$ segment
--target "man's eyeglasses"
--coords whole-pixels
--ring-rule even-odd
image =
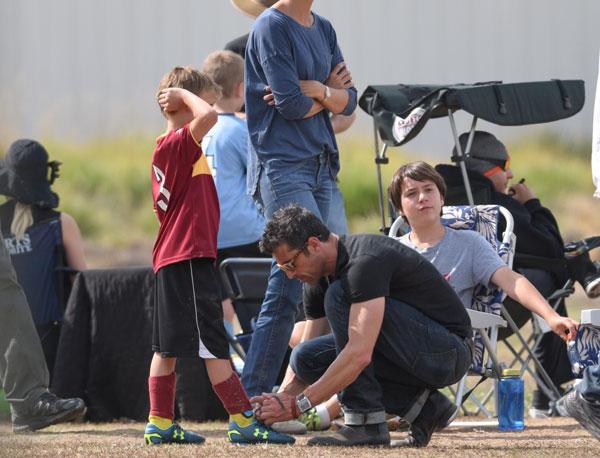
[[[299,255],[307,249],[308,242],[306,242],[300,250],[288,261],[282,264],[276,264],[278,268],[286,272],[292,272],[296,270],[295,262]]]

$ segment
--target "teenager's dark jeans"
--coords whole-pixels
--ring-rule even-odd
[[[381,330],[373,354],[371,364],[365,368],[355,381],[340,393],[340,400],[346,412],[366,413],[381,411],[403,415],[409,410],[424,388],[434,390],[457,382],[468,370],[472,359],[470,340],[453,335],[446,328],[408,304],[386,297],[385,313]],[[336,281],[329,286],[325,299],[325,309],[333,333],[302,343],[294,349],[291,359],[292,367],[300,379],[308,383],[313,383],[322,375],[348,341],[348,326],[350,302],[344,293],[341,282]]]

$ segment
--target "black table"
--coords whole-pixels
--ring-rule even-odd
[[[94,270],[83,271],[77,275],[65,312],[52,383],[52,390],[61,397],[82,397],[88,405],[87,419],[93,421],[107,421],[124,417],[142,421],[147,418],[149,407],[147,379],[152,355],[151,345],[152,335],[152,310],[154,275],[150,267]],[[213,391],[203,361],[199,358],[181,358],[177,362],[176,416],[197,421],[226,419],[227,415]]]

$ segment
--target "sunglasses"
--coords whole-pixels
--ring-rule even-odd
[[[307,247],[308,243],[307,241],[302,247],[290,260],[286,262],[281,264],[277,263],[277,267],[286,272],[292,272],[296,270],[295,262],[300,254],[304,252]]]
[[[471,156],[476,159],[482,160],[495,165],[499,167],[503,170],[505,171],[509,169],[510,165],[510,156],[506,159],[502,159],[486,158],[475,156]]]

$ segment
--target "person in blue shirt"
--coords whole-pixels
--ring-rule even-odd
[[[261,14],[254,23],[247,43],[245,65],[245,96],[247,119],[251,143],[249,190],[264,208],[265,217],[269,218],[276,210],[292,203],[305,207],[327,224],[330,212],[332,194],[336,188],[335,179],[339,169],[338,151],[329,113],[349,115],[356,109],[357,92],[349,78],[342,85],[333,82],[332,76],[348,72],[331,22],[311,11],[313,0],[280,0]],[[294,323],[296,307],[301,298],[301,283],[294,279],[287,279],[284,273],[273,263],[265,298],[255,329],[242,377],[243,384],[250,395],[271,391],[276,379]]]
[[[249,146],[248,132],[245,119],[237,115],[244,102],[244,61],[240,56],[228,50],[212,52],[204,61],[202,71],[212,78],[221,89],[222,93],[214,106],[218,114],[218,121],[204,138],[202,146],[213,172],[220,206],[220,222],[217,240],[217,265],[229,257],[264,257],[257,246],[266,222],[251,196],[247,195],[247,161]],[[228,331],[233,334],[233,320],[235,313],[231,299],[226,294],[222,284],[221,290],[225,325]]]

